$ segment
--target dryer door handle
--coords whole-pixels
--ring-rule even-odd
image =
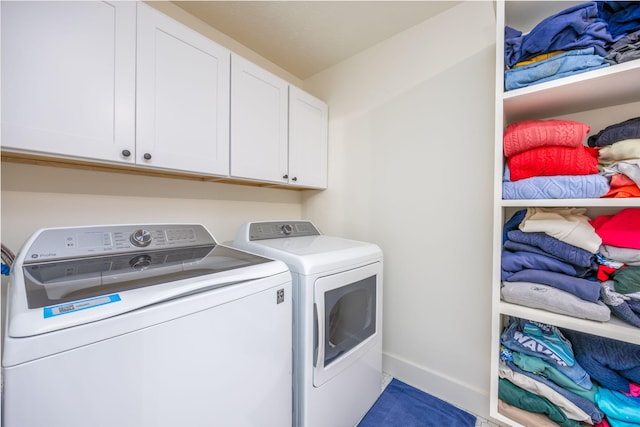
[[[314,368],[318,366],[319,350],[320,345],[319,340],[319,330],[318,317],[319,319],[318,307],[316,303],[314,303],[313,316],[314,316],[313,323],[313,364]]]

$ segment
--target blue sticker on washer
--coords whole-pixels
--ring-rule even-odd
[[[43,312],[44,318],[47,318],[95,307],[115,302],[121,301],[119,294],[111,294],[113,295],[104,296],[62,304],[54,306],[44,307]]]

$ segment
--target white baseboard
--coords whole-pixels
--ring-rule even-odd
[[[383,352],[382,368],[384,372],[403,382],[450,403],[459,408],[489,420],[489,395],[488,390],[481,390],[463,383],[422,366],[417,365],[400,357]]]

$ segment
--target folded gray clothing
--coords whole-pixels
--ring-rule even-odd
[[[629,159],[625,160],[619,161],[610,165],[604,166],[601,173],[608,178],[616,174],[622,174],[626,176],[630,179],[640,187],[640,159]]]
[[[634,266],[640,266],[640,250],[631,248],[625,248],[608,245],[601,245],[600,249],[600,253],[607,258],[616,261],[621,262],[627,265]]]
[[[586,250],[577,247],[555,238],[543,232],[524,232],[520,230],[514,230],[507,233],[508,239],[517,242],[532,245],[540,248],[546,252],[570,263],[585,267],[590,267],[595,260],[595,255]]]
[[[572,294],[550,286],[536,283],[526,282],[504,282],[501,291],[502,299],[507,302],[580,318],[604,322],[610,320],[610,311],[608,307],[600,301],[595,302],[590,302],[583,300]]]
[[[628,323],[636,327],[640,327],[640,302],[630,300],[626,295],[617,293],[614,287],[614,283],[611,279],[607,281],[601,282],[601,296],[602,300],[610,309],[615,316]]]
[[[640,30],[638,30],[625,36],[613,44],[610,48],[604,61],[611,64],[618,64],[640,58]]]

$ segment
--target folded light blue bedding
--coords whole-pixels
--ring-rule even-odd
[[[503,199],[566,199],[589,198],[599,198],[605,195],[610,189],[608,179],[600,174],[591,174],[587,175],[572,175],[538,176],[515,181],[503,181]]]

